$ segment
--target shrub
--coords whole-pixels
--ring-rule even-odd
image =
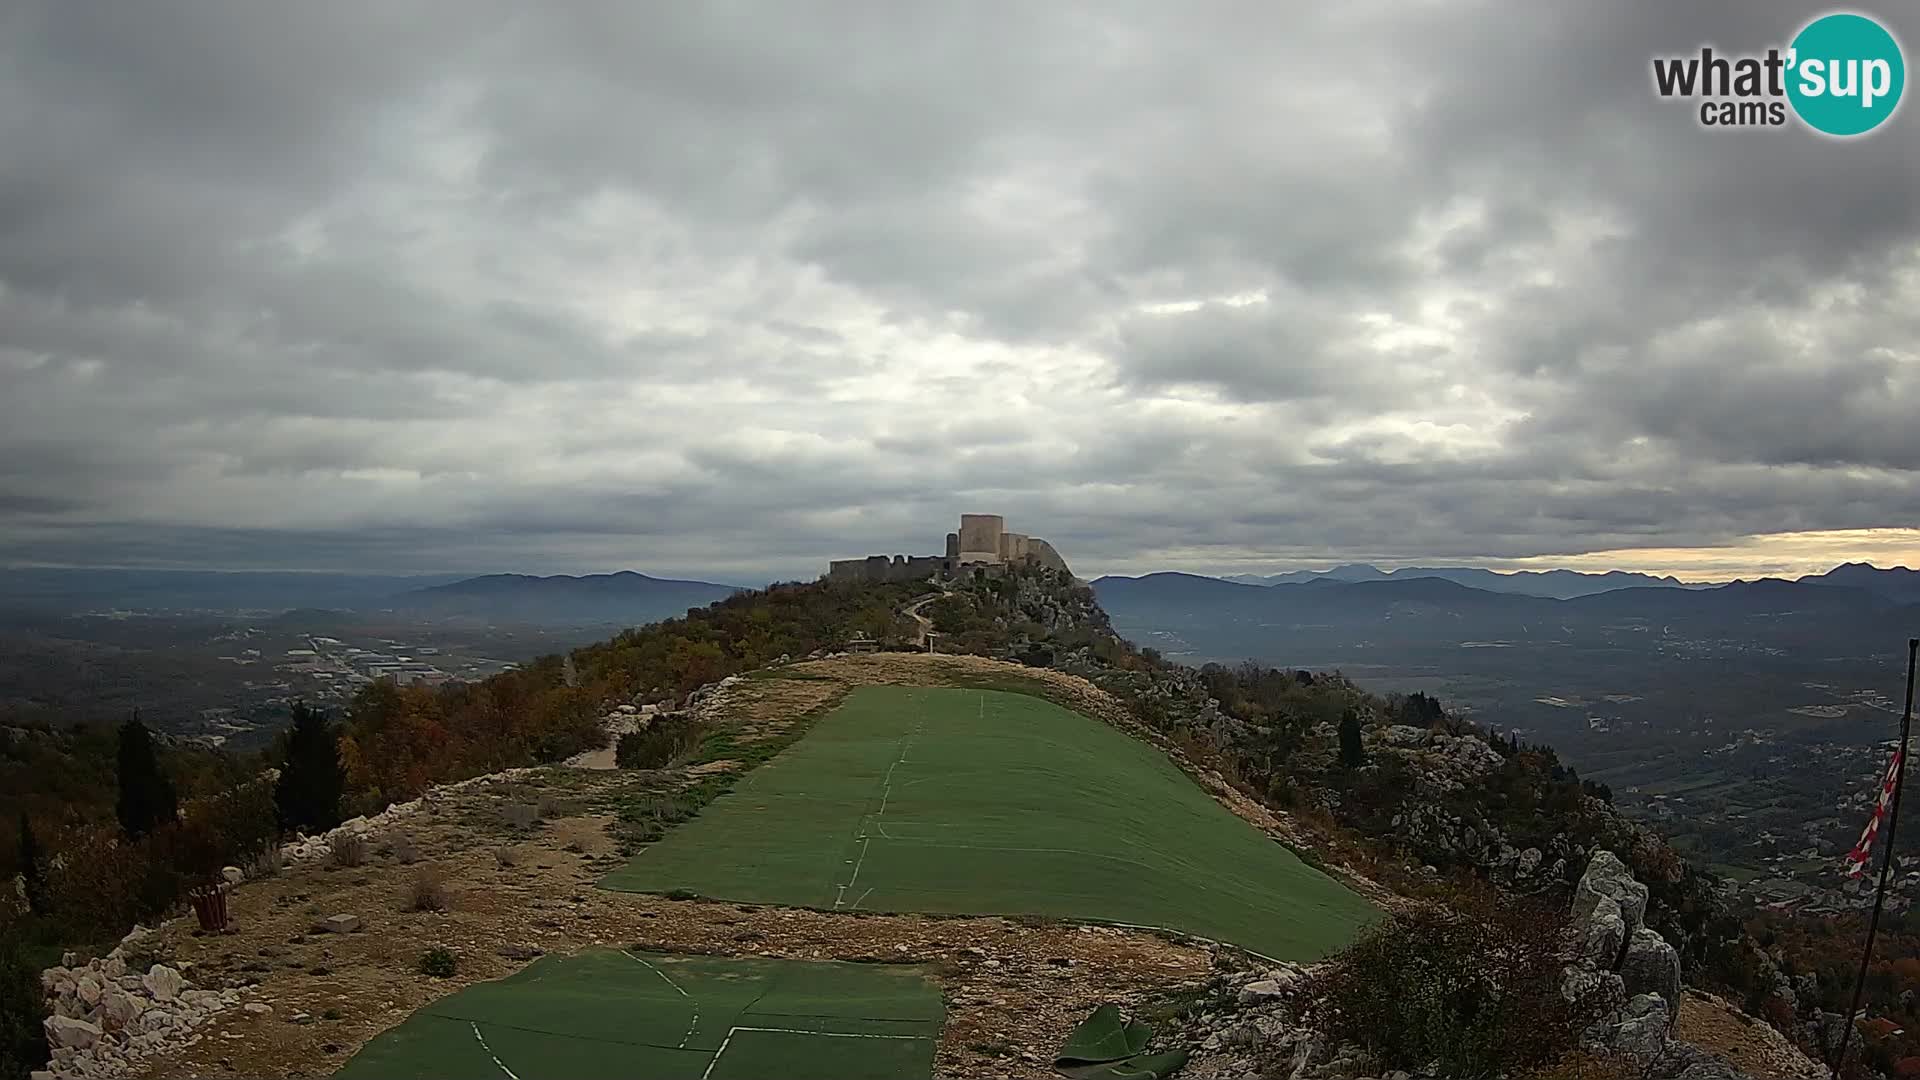
[[[436,978],[446,978],[454,976],[457,969],[457,960],[452,952],[441,946],[433,946],[423,953],[419,962],[419,969],[422,974]]]
[[[531,828],[539,819],[536,806],[528,803],[510,803],[502,808],[502,818],[509,827],[517,829]]]
[[[61,854],[49,860],[44,893],[50,914],[78,940],[109,940],[122,935],[135,922],[149,922],[179,901],[182,885],[178,874],[155,862],[148,845],[129,841],[111,826],[75,825],[61,829],[52,848]]]
[[[267,848],[277,848],[280,832],[272,785],[261,779],[222,790],[216,794],[189,802],[184,815],[186,823],[210,835],[221,866],[234,865],[244,866]]]
[[[631,801],[620,808],[618,823],[614,827],[614,834],[624,849],[630,851],[639,845],[652,843],[664,836],[667,828],[690,819],[698,812],[698,806],[687,802],[675,795],[651,795]]]
[[[658,717],[644,730],[622,735],[616,748],[615,760],[618,767],[629,769],[650,769],[663,768],[693,751],[704,733],[704,728],[690,717]]]
[[[336,868],[356,868],[365,864],[367,853],[367,844],[363,837],[349,833],[335,837],[330,843],[329,858],[330,865]]]
[[[245,862],[243,868],[248,879],[263,879],[277,877],[282,870],[283,858],[280,846],[276,843],[270,845]]]
[[[403,834],[391,843],[390,852],[394,860],[403,865],[410,865],[417,861],[419,857],[418,847],[411,837]]]
[[[50,1056],[43,1027],[46,1011],[38,966],[27,957],[19,939],[13,934],[0,935],[0,1078],[27,1077],[31,1071],[44,1068]]]
[[[407,894],[405,911],[445,911],[450,905],[450,895],[443,876],[439,870],[431,866],[422,868],[412,877]]]
[[[1567,916],[1555,905],[1507,902],[1466,913],[1436,906],[1392,919],[1365,932],[1319,980],[1312,995],[1332,1036],[1364,1046],[1389,1067],[1418,1070],[1437,1060],[1441,1076],[1480,1077],[1544,1066],[1575,1047],[1584,1027],[1614,1003],[1597,999],[1568,1001],[1560,993],[1560,974],[1571,950]]]

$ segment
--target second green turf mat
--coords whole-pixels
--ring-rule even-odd
[[[1377,913],[1371,905],[1224,809],[1153,748],[1099,722],[1030,696],[979,690],[862,687],[799,742],[602,882],[609,889],[660,892],[688,890],[715,898],[840,910],[1038,915],[1163,927],[1229,942],[1279,959],[1315,960],[1347,944]]]
[[[507,979],[473,986],[428,1006],[366,1045],[336,1076],[347,1080],[512,1077],[524,1080],[609,1076],[643,1077],[652,1080],[720,1080],[759,1077],[907,1080],[928,1077],[944,1010],[939,990],[915,967],[598,951],[543,959]]]

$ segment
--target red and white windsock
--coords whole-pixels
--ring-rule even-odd
[[[1848,876],[1858,878],[1867,872],[1875,840],[1890,810],[1902,763],[1903,750],[1896,750],[1881,785],[1872,814],[1858,842],[1846,857],[1844,864]]]

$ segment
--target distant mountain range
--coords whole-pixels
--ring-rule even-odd
[[[391,599],[393,609],[434,615],[465,616],[533,623],[571,623],[600,622],[636,625],[682,615],[689,609],[706,606],[741,591],[735,587],[706,582],[656,578],[629,570],[615,573],[579,576],[558,575],[541,577],[515,574],[486,575],[409,592]]]
[[[282,571],[215,571],[115,568],[0,568],[0,609],[61,615],[90,610],[197,611],[282,611],[300,608],[348,610],[382,607],[397,594],[458,581],[463,575],[449,574],[415,576]]]
[[[1796,580],[1801,583],[1811,583],[1859,588],[1908,603],[1920,602],[1920,570],[1909,569],[1904,566],[1882,569],[1863,562],[1843,564],[1822,574],[1804,576]]]
[[[424,617],[461,617],[508,623],[633,626],[678,615],[734,594],[736,587],[706,582],[657,578],[631,571],[574,577],[504,574],[469,577],[457,575],[397,576],[328,573],[59,568],[0,569],[0,611],[59,616],[88,611],[127,610],[161,613],[327,611],[369,613],[396,612]]]
[[[1491,592],[1559,599],[1567,599],[1630,588],[1663,588],[1704,591],[1744,582],[1685,583],[1674,577],[1619,571],[1588,573],[1567,570],[1500,572],[1477,567],[1405,567],[1387,571],[1366,563],[1351,563],[1320,571],[1305,570],[1264,576],[1240,574],[1222,576],[1219,580],[1262,587],[1292,584],[1341,583],[1436,578]],[[1908,603],[1920,603],[1920,571],[1904,567],[1878,568],[1866,562],[1846,563],[1820,574],[1804,575],[1794,580],[1798,583],[1855,588]]]
[[[1901,568],[1886,570],[1855,564],[1797,580],[1765,579],[1694,588],[1662,584],[1614,588],[1563,598],[1480,588],[1440,576],[1382,575],[1366,580],[1343,580],[1325,574],[1287,583],[1256,585],[1181,573],[1102,577],[1092,583],[1097,597],[1121,629],[1176,637],[1203,654],[1228,657],[1277,655],[1325,644],[1503,646],[1534,642],[1594,640],[1621,632],[1755,643],[1755,647],[1836,650],[1846,643],[1903,639],[1920,627],[1920,574]]]
[[[1711,588],[1707,585],[1690,585],[1670,576],[1660,577],[1616,570],[1595,574],[1567,570],[1500,572],[1474,567],[1411,567],[1385,571],[1368,564],[1347,564],[1324,571],[1301,571],[1267,576],[1229,575],[1221,580],[1257,586],[1327,582],[1354,582],[1437,578],[1488,591],[1563,599],[1634,587],[1659,587],[1683,589]]]
[[[1658,619],[1707,626],[1769,614],[1795,618],[1847,614],[1877,620],[1892,607],[1920,604],[1920,571],[1852,563],[1792,581],[1773,579],[1706,586],[1630,572],[1582,573],[1567,570],[1503,573],[1472,567],[1413,567],[1387,571],[1363,563],[1263,577],[1216,578],[1180,573],[1101,577],[1093,584],[1102,602],[1117,618],[1143,626],[1216,622],[1221,633],[1233,622],[1251,622],[1271,630],[1283,624],[1335,624],[1361,630],[1369,623],[1398,618],[1403,629],[1410,619],[1441,613],[1493,635],[1552,619]],[[472,577],[106,569],[0,569],[0,609],[56,613],[115,608],[157,611],[280,611],[299,608],[474,618],[506,623],[633,625],[679,615],[733,595],[737,587],[703,581],[660,578],[632,571],[584,576],[501,574]]]

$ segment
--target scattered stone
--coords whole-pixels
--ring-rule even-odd
[[[1285,994],[1285,987],[1278,981],[1271,979],[1263,979],[1247,984],[1239,989],[1238,1000],[1243,1004],[1257,1005],[1283,998]]]
[[[220,872],[223,879],[228,885],[238,885],[244,881],[245,873],[237,866],[224,866]]]
[[[1538,868],[1544,855],[1538,847],[1530,847],[1523,850],[1519,855],[1516,866],[1516,875],[1523,877],[1531,876]]]
[[[55,1015],[47,1018],[43,1023],[49,1042],[52,1046],[76,1049],[85,1049],[94,1045],[103,1033],[99,1026],[84,1020],[66,1016]]]
[[[142,979],[143,986],[157,1001],[166,1002],[174,1000],[186,982],[182,975],[174,969],[162,964],[155,964]]]
[[[263,1002],[248,1002],[243,1007],[244,1011],[250,1014],[258,1016],[262,1016],[270,1014],[273,1010],[273,1006]]]
[[[105,993],[101,1001],[102,1025],[105,1030],[112,1031],[124,1029],[139,1017],[145,1009],[142,1003],[136,998],[122,990],[116,989]]]
[[[498,955],[508,960],[531,960],[544,954],[544,950],[536,946],[526,945],[508,945],[500,947],[497,951]]]
[[[362,922],[358,915],[341,913],[330,917],[324,921],[324,928],[327,932],[338,933],[350,933],[361,928]]]

